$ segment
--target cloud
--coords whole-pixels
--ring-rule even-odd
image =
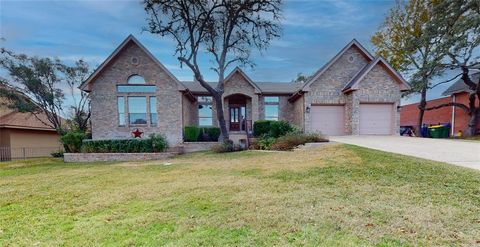
[[[312,1],[295,2],[295,7],[289,8],[285,11],[285,19],[283,20],[283,24],[289,26],[307,28],[315,28],[326,29],[330,28],[339,29],[346,28],[344,27],[354,25],[366,17],[368,13],[361,12],[361,8],[357,6],[357,2],[353,1],[343,1],[335,0],[333,1],[326,1],[310,2]]]

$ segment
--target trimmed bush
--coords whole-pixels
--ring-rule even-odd
[[[83,132],[79,131],[68,131],[60,137],[60,139],[64,146],[66,152],[75,153],[81,152],[82,142],[85,138],[86,140],[87,135]]]
[[[161,152],[165,151],[168,147],[168,143],[166,139],[163,135],[155,134],[150,134],[149,137],[152,143],[152,146],[153,152]]]
[[[190,142],[194,142],[198,141],[200,136],[201,130],[199,127],[195,126],[186,126],[184,129],[184,137],[185,141]]]
[[[220,134],[220,129],[216,127],[203,127],[191,126],[187,126],[185,127],[184,136],[184,140],[188,142],[192,142],[203,141],[207,142],[210,141],[214,141],[214,142],[218,141]]]
[[[319,134],[315,133],[309,134],[293,133],[289,133],[284,136],[279,137],[273,144],[270,148],[272,150],[286,151],[291,150],[300,145],[302,145],[306,143],[317,142],[328,142],[329,140]]]
[[[203,132],[207,134],[209,138],[209,141],[218,141],[219,137],[221,132],[220,133],[220,128],[214,127],[204,127],[203,130]]]
[[[260,120],[255,122],[254,121],[253,132],[254,136],[257,137],[263,136],[268,134],[270,130],[270,124],[275,121],[269,120]]]
[[[294,131],[294,127],[289,123],[285,121],[272,121],[270,124],[270,129],[268,133],[269,136],[272,137],[277,138],[281,136],[283,136],[290,132]]]
[[[254,122],[254,129],[253,133],[255,137],[259,137],[266,136],[277,138],[286,134],[290,132],[296,131],[295,127],[286,121],[261,120]]]
[[[145,153],[160,152],[165,151],[168,147],[167,141],[164,136],[151,134],[148,139],[128,139],[106,140],[84,140],[82,147],[82,152],[89,153]]]

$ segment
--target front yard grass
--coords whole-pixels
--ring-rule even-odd
[[[83,164],[64,164],[60,159],[41,159],[0,163],[0,246],[10,245],[45,246],[59,245],[78,246],[105,245],[231,246],[284,245],[309,246],[428,246],[455,245],[474,246],[480,244],[480,172],[435,162],[346,145],[332,145],[316,150],[275,153],[249,151],[223,154],[205,153],[189,154],[165,161]]]

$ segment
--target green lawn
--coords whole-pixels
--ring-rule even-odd
[[[111,245],[224,246],[290,245],[303,246],[432,246],[453,245],[474,246],[480,244],[480,172],[444,164],[346,145],[333,145],[316,150],[275,153],[249,151],[226,154],[200,153],[181,156],[167,161],[83,164],[65,164],[59,159],[45,159],[0,163],[0,245],[43,246],[65,245],[73,246]]]

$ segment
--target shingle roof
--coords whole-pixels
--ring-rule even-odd
[[[255,82],[260,89],[262,93],[271,94],[277,93],[280,94],[291,94],[295,92],[301,88],[304,85],[300,83],[286,82]],[[193,81],[182,81],[182,84],[186,86],[192,93],[207,93],[207,90],[200,85],[200,83]],[[208,82],[212,87],[216,87],[218,83],[214,82]]]
[[[454,83],[447,89],[441,94],[444,95],[450,95],[456,93],[467,91],[470,91],[469,87],[468,87],[461,78]],[[472,74],[471,78],[474,83],[477,83],[480,77],[480,72],[477,72],[479,73]]]
[[[48,123],[46,116],[42,114],[37,115],[42,121],[36,118],[33,114],[29,113],[24,113],[16,112],[12,110],[3,110],[0,116],[0,128],[12,128],[31,129],[35,129],[48,130],[55,131],[55,129],[45,124]]]

